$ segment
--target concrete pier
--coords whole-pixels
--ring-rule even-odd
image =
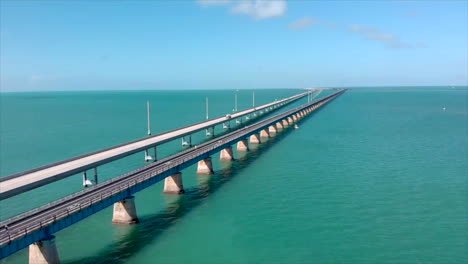
[[[261,142],[260,137],[258,133],[254,134],[253,133],[250,137],[250,143],[253,144],[261,144]]]
[[[270,138],[269,130],[267,129],[265,129],[260,132],[260,137],[263,138]]]
[[[163,192],[167,194],[181,194],[185,193],[182,180],[182,173],[179,172],[171,176],[165,178],[164,187],[164,188]]]
[[[285,119],[281,122],[283,123],[283,127],[286,128],[289,126],[289,121],[286,119]]]
[[[134,198],[136,197],[132,196],[131,196],[121,201],[114,204],[113,216],[112,223],[119,224],[135,224],[139,222],[137,215],[135,203]]]
[[[281,122],[277,122],[276,125],[277,131],[280,131],[284,129],[284,128]]]
[[[208,175],[214,174],[213,168],[212,165],[212,161],[211,157],[199,161],[198,163],[197,174]]]
[[[274,125],[273,125],[269,127],[268,132],[271,133],[277,133],[277,127]]]
[[[237,151],[240,152],[248,152],[249,150],[248,144],[248,140],[247,139],[244,139],[240,140],[237,144]]]
[[[220,160],[225,161],[233,161],[234,159],[234,157],[232,147],[228,147],[224,149],[223,149],[220,154]]]
[[[292,118],[295,123],[298,119],[297,116],[298,115],[292,115]]]
[[[55,236],[51,236],[45,240],[39,241],[29,246],[29,264],[59,264],[60,262],[58,251],[55,244]]]
[[[293,124],[294,122],[294,120],[290,117],[288,117],[288,122],[289,124]]]

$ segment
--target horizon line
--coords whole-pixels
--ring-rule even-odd
[[[19,93],[54,92],[118,92],[127,92],[150,91],[221,91],[244,90],[272,90],[289,89],[293,90],[316,89],[323,89],[346,88],[397,88],[401,87],[410,88],[419,88],[442,87],[451,87],[456,88],[464,87],[468,88],[468,84],[464,85],[387,85],[383,85],[347,86],[320,87],[285,88],[242,88],[224,89],[220,88],[208,89],[151,89],[101,89],[79,90],[27,90],[15,91],[11,90],[3,91],[0,88],[0,93]]]

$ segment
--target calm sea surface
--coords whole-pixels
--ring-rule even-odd
[[[247,154],[235,153],[238,159],[232,163],[219,162],[219,154],[214,157],[215,176],[197,176],[195,165],[182,172],[187,194],[180,196],[162,194],[162,182],[136,194],[136,204],[141,223],[133,226],[111,225],[112,207],[100,212],[56,234],[59,253],[63,263],[364,263],[468,263],[468,89],[441,87],[421,88],[390,87],[352,89],[300,122],[298,130],[289,129]],[[205,119],[205,96],[210,99],[210,118],[232,112],[235,91],[127,91],[121,92],[77,92],[3,93],[0,97],[0,175],[5,176],[35,167],[143,137],[146,133],[146,100],[151,101],[153,133],[159,133]],[[0,202],[0,219],[4,219],[80,190],[82,182],[81,176],[77,175]],[[142,152],[99,168],[101,181],[115,177],[145,164]],[[257,105],[296,94],[302,90],[256,90]],[[159,148],[159,156],[167,156],[180,150],[181,146],[178,140]],[[252,105],[251,91],[239,90],[239,110]],[[28,251],[23,250],[6,259],[3,263],[27,263]],[[201,143],[206,137],[199,132],[192,140]],[[303,104],[307,99],[303,99],[281,111]]]

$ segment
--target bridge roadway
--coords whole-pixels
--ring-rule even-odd
[[[151,164],[89,188],[7,220],[0,223],[0,260],[38,241],[45,239],[55,233],[117,202],[121,201],[142,190],[190,166],[203,159],[207,158],[223,149],[264,129],[298,113],[315,105],[320,106],[335,98],[347,90],[341,90],[332,94],[283,113],[235,131],[155,162]]]
[[[162,144],[197,132],[237,118],[241,118],[254,112],[288,103],[292,102],[310,94],[310,92],[306,92],[294,96],[270,103],[257,107],[252,108],[232,114],[231,118],[223,117],[216,118],[163,133],[142,139],[112,147],[102,150],[44,166],[27,171],[0,178],[0,200],[6,199],[24,192],[76,174],[98,166]]]

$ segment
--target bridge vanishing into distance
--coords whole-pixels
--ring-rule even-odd
[[[191,137],[190,135],[202,130],[207,130],[207,135],[214,134],[214,126],[227,123],[235,119],[237,123],[242,122],[243,117],[248,120],[256,116],[275,109],[279,108],[311,94],[316,91],[309,91],[287,98],[260,106],[255,107],[226,116],[215,118],[163,133],[116,146],[51,164],[8,176],[0,178],[0,200],[2,200],[65,178],[86,171],[90,169],[94,170],[94,182],[97,182],[97,167],[110,162],[133,154],[138,152],[145,151],[147,158],[149,149],[154,148],[154,156],[150,159],[156,159],[156,146],[160,145],[178,138],[188,137],[187,145],[191,144]]]
[[[160,160],[156,160],[148,165],[83,190],[43,206],[16,216],[0,223],[0,260],[20,250],[29,246],[29,263],[59,263],[60,261],[53,234],[94,214],[114,204],[112,223],[120,224],[131,224],[138,223],[138,219],[134,194],[164,179],[164,193],[183,194],[184,190],[181,171],[190,166],[197,163],[197,174],[213,174],[211,156],[219,152],[221,160],[230,161],[234,160],[232,145],[237,144],[237,152],[244,152],[249,151],[249,139],[251,144],[261,144],[261,138],[271,137],[298,121],[342,94],[347,90],[343,89],[321,98],[272,117],[248,125]],[[25,177],[23,183],[19,182],[6,189],[1,185],[3,199],[66,177],[103,164],[181,137],[188,136],[194,132],[209,128],[260,111],[269,111],[310,94],[312,92],[307,92],[286,99],[243,111],[227,117],[217,118],[175,130],[78,157],[7,177],[0,184]]]

